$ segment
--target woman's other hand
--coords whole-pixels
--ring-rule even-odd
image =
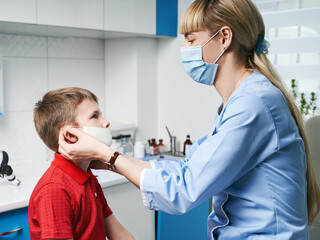
[[[68,159],[73,160],[71,161],[79,162],[91,160],[98,160],[106,162],[107,161],[106,157],[111,156],[113,152],[110,148],[101,142],[85,133],[81,130],[77,128],[67,128],[69,129],[64,129],[60,131],[59,136],[59,153]],[[65,137],[67,134],[71,134],[75,136],[78,140],[73,143],[69,143]]]

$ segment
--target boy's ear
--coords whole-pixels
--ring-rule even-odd
[[[74,143],[78,141],[78,139],[75,135],[71,134],[67,129],[64,134],[64,136],[66,140],[66,142],[70,143]]]

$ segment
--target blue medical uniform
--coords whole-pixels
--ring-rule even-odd
[[[303,141],[283,95],[265,76],[257,72],[253,72],[249,77],[245,79],[235,91],[223,108],[219,109],[212,128],[208,134],[197,141],[190,149],[185,158],[178,162],[168,161],[159,161],[154,163],[151,169],[144,169],[140,179],[140,186],[145,206],[153,210],[158,210],[174,214],[182,214],[212,197],[212,204],[213,210],[209,216],[207,222],[209,239],[239,240],[244,239],[277,239],[282,240],[295,239],[308,240],[307,215],[306,168],[306,155]]]

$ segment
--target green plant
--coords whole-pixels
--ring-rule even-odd
[[[317,109],[317,97],[315,93],[313,92],[310,93],[310,95],[309,102],[307,99],[305,93],[299,93],[298,88],[298,86],[296,82],[296,79],[292,79],[291,82],[291,88],[293,96],[297,103],[300,110],[301,114],[306,116],[310,115],[314,115]]]

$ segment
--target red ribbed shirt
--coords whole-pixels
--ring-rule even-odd
[[[34,189],[29,201],[29,207],[28,211],[30,238],[34,239],[63,238],[105,240],[104,218],[110,216],[112,212],[107,203],[100,185],[95,177],[89,169],[87,173],[72,162],[66,159],[62,155],[55,153],[55,159],[39,181]]]

